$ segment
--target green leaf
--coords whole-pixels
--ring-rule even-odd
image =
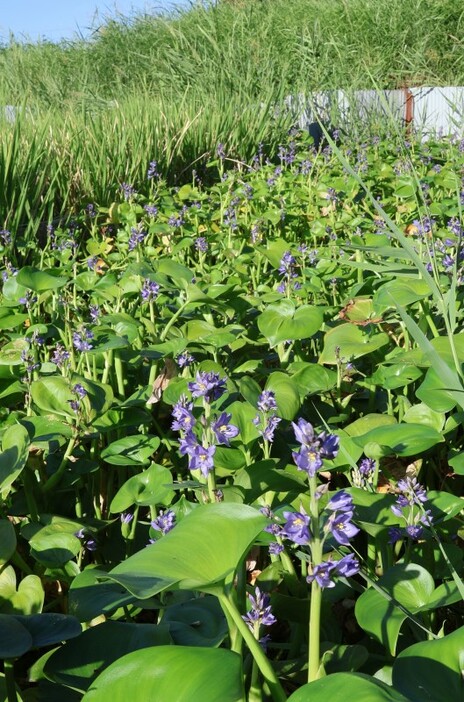
[[[124,656],[111,665],[97,678],[83,698],[83,702],[125,702],[129,699],[156,702],[191,702],[196,699],[205,702],[243,702],[244,696],[240,656],[227,650],[176,646],[161,646],[136,651]]]
[[[411,702],[400,693],[380,681],[362,674],[339,672],[302,686],[288,698],[288,702],[344,702],[348,699],[356,700],[356,702]]]
[[[31,554],[37,561],[46,566],[51,567],[57,567],[62,566],[72,559],[79,553],[81,546],[80,540],[72,533],[69,533],[67,526],[57,523],[45,527],[35,534],[30,540]]]
[[[379,427],[370,431],[363,435],[354,438],[355,443],[364,448],[369,444],[374,443],[378,444],[383,447],[387,447],[391,453],[401,456],[411,456],[422,452],[443,441],[442,435],[433,428],[429,426],[417,424],[408,424],[393,424]]]
[[[217,647],[224,639],[228,630],[226,619],[217,599],[212,596],[205,596],[172,605],[166,608],[163,617],[163,623],[169,624],[169,630],[176,645]]]
[[[440,639],[416,643],[402,651],[398,656],[393,665],[393,683],[396,688],[409,697],[412,702],[446,702],[462,700],[464,695],[464,684],[462,673],[464,666],[464,626]]]
[[[389,338],[387,334],[374,332],[370,333],[354,325],[348,323],[339,325],[330,330],[325,334],[324,341],[324,347],[319,360],[320,364],[337,364],[341,358],[344,362],[348,362],[375,351],[389,343]]]
[[[231,503],[223,503],[201,506],[190,513],[172,530],[154,544],[146,547],[117,566],[108,574],[108,578],[122,584],[135,596],[141,599],[147,598],[167,588],[192,589],[214,593],[231,587],[236,567],[267,522],[266,518],[256,510],[249,506]]]
[[[300,408],[300,395],[297,383],[285,374],[280,372],[273,372],[268,378],[266,385],[266,390],[270,390],[274,392],[277,406],[277,414],[284,419],[289,420],[293,420]]]
[[[44,600],[44,592],[40,578],[35,575],[27,575],[20,583],[16,590],[16,575],[13,566],[7,566],[0,574],[0,612],[7,614],[36,614],[41,612]]]
[[[337,373],[325,368],[319,364],[313,363],[298,362],[292,364],[287,370],[292,374],[291,379],[298,386],[301,401],[307,396],[327,392],[335,386],[337,381]]]
[[[111,513],[117,513],[122,512],[134,504],[140,506],[155,506],[159,504],[169,505],[174,495],[172,488],[172,475],[169,469],[163,466],[156,464],[152,464],[147,470],[128,479],[118,491],[111,502],[110,509]]]
[[[0,658],[3,659],[15,658],[21,656],[31,648],[32,644],[32,637],[29,632],[15,617],[3,614],[0,614]]]
[[[397,564],[386,572],[377,582],[375,587],[368,588],[356,601],[355,614],[359,625],[387,648],[392,656],[395,655],[396,646],[399,633],[402,624],[408,615],[394,603],[399,603],[409,612],[413,614],[428,607],[428,603],[435,589],[433,578],[426,569],[416,564]]]
[[[119,608],[132,602],[136,599],[117,583],[108,581],[98,582],[107,576],[107,572],[90,565],[73,579],[69,592],[69,612],[82,622],[87,622],[102,614],[108,614]]]
[[[3,434],[2,445],[2,452],[0,455],[0,493],[8,492],[10,487],[23,470],[29,457],[29,447],[30,443],[28,433],[25,427],[16,424],[7,428]]]
[[[139,434],[141,435],[128,436],[113,442],[101,452],[101,458],[111,465],[131,466],[136,466],[147,465],[160,444],[160,439],[156,436]]]
[[[430,295],[430,289],[427,282],[418,278],[412,278],[402,277],[402,278],[389,281],[383,284],[376,292],[373,298],[376,309],[384,309],[395,306],[393,300],[399,305],[405,307]]]
[[[22,355],[23,351],[27,351],[29,349],[29,345],[24,338],[18,338],[3,345],[0,351],[0,365],[14,366],[23,364],[23,360]]]
[[[82,630],[81,625],[75,617],[69,615],[58,613],[42,613],[33,615],[18,615],[14,617],[30,634],[32,638],[32,646],[37,647],[48,646],[79,636]]]
[[[36,292],[39,293],[60,288],[67,284],[69,282],[69,278],[60,276],[58,271],[54,269],[44,270],[46,269],[38,269],[30,266],[26,266],[19,271],[16,277],[19,284]]]
[[[85,691],[100,673],[112,663],[128,653],[145,648],[171,643],[168,625],[139,624],[115,621],[110,620],[86,630],[81,635],[57,649],[45,663],[44,670],[48,678],[58,683]]]
[[[320,330],[323,321],[323,317],[321,309],[306,305],[296,308],[294,303],[290,300],[285,299],[273,304],[269,305],[263,313],[257,319],[258,327],[261,332],[269,342],[270,346],[273,347],[282,342],[288,340],[297,340],[306,339],[311,337]]]

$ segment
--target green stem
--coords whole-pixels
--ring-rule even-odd
[[[49,492],[58,485],[62,478],[66,469],[69,459],[74,449],[77,442],[77,436],[72,436],[68,444],[66,451],[60,464],[57,470],[47,481],[43,486],[43,492]]]
[[[219,599],[224,611],[228,613],[245,641],[260,671],[268,685],[274,702],[286,702],[287,698],[285,693],[281,685],[271,664],[267,658],[260,644],[254,637],[231,598],[224,594],[220,594]]]
[[[14,676],[14,661],[11,659],[4,659],[4,669],[5,681],[7,693],[7,698],[8,702],[18,702],[16,687]]]
[[[312,580],[311,589],[310,614],[309,623],[309,638],[308,669],[308,683],[317,680],[319,676],[320,660],[320,625],[321,613],[322,591],[316,580]]]
[[[166,325],[164,329],[160,335],[160,342],[164,341],[167,335],[167,334],[171,327],[180,316],[189,303],[191,301],[187,299],[179,308],[173,315]]]

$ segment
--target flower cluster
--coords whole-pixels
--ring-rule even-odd
[[[432,526],[432,516],[430,510],[425,510],[423,506],[427,499],[427,495],[423,486],[419,483],[415,477],[408,477],[398,481],[397,487],[400,492],[396,502],[391,508],[394,515],[404,520],[406,525],[403,529],[399,527],[392,527],[389,531],[390,543],[394,543],[406,536],[411,539],[417,541],[423,536],[424,530],[424,526]]]
[[[146,278],[143,283],[141,291],[141,298],[144,303],[148,303],[155,300],[157,297],[160,289],[160,285],[154,281]]]
[[[97,548],[97,544],[95,539],[90,535],[85,532],[84,528],[79,529],[74,535],[80,540],[83,548],[90,552],[94,552]]]
[[[77,351],[83,352],[88,351],[92,349],[92,345],[90,342],[94,337],[93,331],[84,327],[79,331],[74,332],[72,336],[73,344]]]
[[[331,498],[322,514],[318,516],[321,544],[322,548],[330,537],[342,546],[348,546],[352,538],[358,534],[359,530],[352,521],[354,514],[353,497],[343,490],[338,492]],[[282,524],[269,508],[263,508],[261,511],[273,522],[264,529],[276,537],[276,541],[271,543],[269,549],[270,555],[277,555],[283,551],[283,540],[287,540],[300,546],[311,546],[314,538],[311,528],[311,516],[307,514],[303,508],[298,511],[283,511],[283,517],[286,521]],[[348,555],[338,560],[329,559],[320,563],[310,563],[307,580],[308,584],[315,580],[322,588],[334,586],[334,576],[350,577],[359,571],[359,563],[352,555]],[[321,490],[315,496],[321,497]]]
[[[162,536],[166,534],[174,528],[176,520],[176,516],[173,510],[169,509],[165,512],[161,510],[159,514],[151,523],[151,527],[155,530],[161,532]]]
[[[374,459],[367,458],[363,458],[352,472],[352,484],[356,487],[368,490],[372,488],[376,467],[376,463]]]
[[[258,639],[262,646],[265,646],[269,639],[269,636],[260,638],[260,630],[261,626],[271,626],[277,621],[271,610],[270,597],[267,593],[264,593],[256,586],[254,596],[248,592],[247,595],[251,606],[246,615],[241,616],[257,639]]]
[[[300,444],[299,450],[292,452],[293,459],[298,469],[307,473],[310,478],[314,476],[319,469],[323,467],[323,459],[334,459],[338,453],[339,447],[339,438],[335,435],[323,432],[316,436],[312,425],[301,417],[296,424],[292,421],[296,439]]]
[[[289,291],[292,286],[291,284],[294,279],[298,277],[297,269],[298,265],[295,257],[291,253],[290,251],[286,251],[283,255],[280,261],[280,265],[278,271],[283,278],[277,289],[281,293],[285,293]],[[301,284],[298,282],[293,282],[293,289],[297,290],[301,288]]]
[[[226,379],[213,372],[198,372],[195,380],[188,384],[192,399],[203,398],[205,413],[198,422],[193,413],[193,402],[185,396],[181,396],[178,402],[174,405],[172,413],[174,420],[172,424],[172,429],[181,433],[179,448],[181,455],[187,455],[189,470],[194,471],[198,470],[205,479],[214,468],[214,457],[217,445],[230,446],[230,440],[236,437],[239,432],[238,428],[230,422],[232,415],[222,411],[219,415],[211,415],[210,403],[219,398],[225,391]]]
[[[130,252],[135,250],[139,245],[143,243],[147,235],[147,232],[136,227],[132,227],[131,232],[128,243],[128,248]]]
[[[77,413],[81,410],[81,400],[87,396],[87,390],[80,383],[76,383],[72,388],[72,392],[74,396],[74,399],[68,401],[72,410]]]
[[[257,403],[258,413],[253,420],[253,424],[257,427],[260,434],[266,442],[272,443],[274,438],[274,434],[277,427],[281,420],[276,414],[277,406],[274,392],[269,390],[265,390],[259,395]]]

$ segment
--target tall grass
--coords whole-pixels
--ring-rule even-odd
[[[146,88],[154,96],[167,92],[179,95],[192,88],[203,93],[213,93],[219,90],[244,91],[255,98],[268,86],[284,87],[286,91],[370,87],[369,74],[382,89],[414,84],[462,84],[464,77],[464,9],[461,0],[289,0],[248,0],[230,2],[220,1],[216,3],[194,3],[189,10],[168,15],[110,19],[96,30],[91,41],[32,44],[11,43],[0,51],[0,90],[11,103],[18,103],[26,94],[47,105],[89,98],[103,100],[118,99]]]
[[[275,116],[273,106],[280,103],[285,95],[334,88],[389,87],[414,83],[464,83],[464,54],[463,43],[464,11],[461,0],[289,0],[194,2],[188,10],[165,15],[110,19],[100,26],[89,41],[27,44],[13,41],[0,49],[0,104],[22,105],[14,125],[2,120],[0,142],[0,226],[14,230],[30,241],[37,223],[75,210],[90,201],[108,204],[121,182],[143,182],[149,160],[157,160],[164,175],[173,183],[189,179],[192,166],[204,164],[214,153],[218,142],[225,143],[227,153],[239,161],[248,161],[261,141],[272,153],[289,126],[288,115]]]

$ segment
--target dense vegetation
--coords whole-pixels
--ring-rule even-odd
[[[2,50],[4,96],[19,107],[14,120],[3,119],[0,142],[0,702],[192,702],[343,702],[349,697],[377,702],[446,702],[463,699],[463,625],[464,344],[462,335],[464,280],[464,139],[459,135],[423,139],[393,123],[329,135],[317,149],[307,133],[294,128],[282,100],[288,91],[345,85],[396,85],[422,76],[426,82],[461,82],[460,14],[457,2],[273,2],[222,2],[172,17],[108,23],[89,44],[10,46]]]

